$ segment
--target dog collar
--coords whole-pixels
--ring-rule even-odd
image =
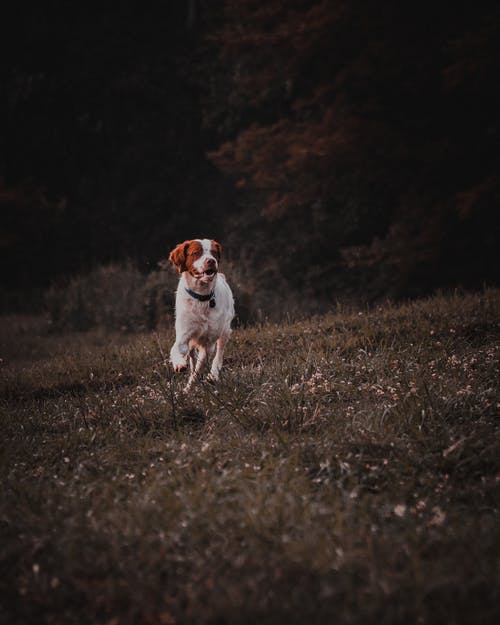
[[[209,301],[209,305],[212,309],[216,304],[215,300],[214,291],[213,289],[209,294],[203,295],[197,293],[186,287],[185,288],[186,292],[192,297],[198,300],[199,301]]]

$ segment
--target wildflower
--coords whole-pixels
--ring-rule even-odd
[[[394,508],[394,514],[399,517],[401,518],[405,516],[406,512],[406,505],[402,504],[397,504]]]
[[[432,508],[433,517],[428,521],[428,526],[439,526],[443,524],[446,519],[446,513],[438,506],[436,506]]]

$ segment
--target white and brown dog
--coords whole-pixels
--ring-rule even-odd
[[[209,374],[209,380],[217,381],[222,367],[224,349],[231,332],[231,322],[234,316],[234,302],[232,293],[224,275],[218,272],[221,255],[221,246],[217,241],[206,239],[194,239],[178,244],[169,255],[169,259],[178,269],[180,278],[176,295],[175,311],[176,319],[175,323],[176,337],[170,353],[170,360],[175,371],[186,370],[189,361],[191,373],[184,391],[188,391],[200,372],[208,354],[212,354],[216,345],[216,351]]]

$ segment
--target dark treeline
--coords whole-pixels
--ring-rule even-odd
[[[416,295],[438,287],[463,286],[472,288],[497,281],[500,184],[500,10],[497,3],[382,3],[371,0],[282,1],[228,0],[223,3],[182,0],[154,9],[124,1],[112,10],[60,2],[20,5],[6,14],[1,27],[0,180],[2,278],[5,292],[27,292],[109,261],[135,260],[143,270],[154,267],[180,239],[204,235],[221,239],[250,293],[256,288],[328,302],[343,293],[360,298]]]

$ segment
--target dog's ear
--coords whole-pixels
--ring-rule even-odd
[[[186,261],[186,257],[187,249],[189,245],[190,241],[186,241],[179,244],[170,252],[169,259],[172,264],[178,268],[179,274],[187,270]]]
[[[214,240],[212,240],[212,246],[215,250],[216,256],[218,261],[220,261],[221,257],[222,248],[221,244]]]

